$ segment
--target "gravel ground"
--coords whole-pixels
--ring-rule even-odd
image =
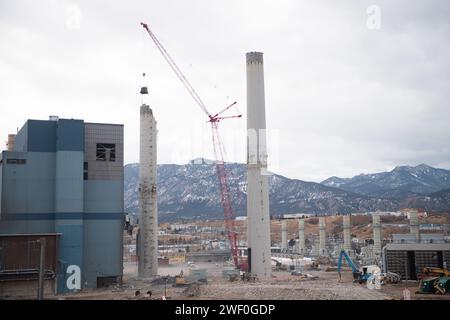
[[[271,300],[373,300],[378,300],[391,299],[390,295],[381,292],[377,290],[369,290],[366,286],[353,283],[351,275],[344,276],[342,282],[338,282],[335,274],[320,272],[310,272],[315,276],[320,277],[315,280],[303,279],[285,274],[276,273],[277,279],[252,283],[217,281],[200,287],[199,294],[194,298],[199,299],[219,299],[240,300],[244,299]]]
[[[297,276],[293,276],[288,272],[274,272],[271,280],[258,280],[253,283],[238,281],[232,283],[222,278],[223,267],[213,264],[201,264],[197,267],[208,268],[208,284],[195,285],[190,287],[176,287],[160,285],[155,285],[148,281],[143,281],[136,278],[136,267],[132,265],[126,265],[124,272],[124,287],[116,288],[88,290],[75,294],[60,296],[56,299],[120,300],[139,299],[150,299],[144,295],[149,290],[153,292],[152,299],[159,299],[167,293],[167,299],[180,300],[300,300],[370,300],[401,299],[404,284],[382,286],[382,290],[370,290],[364,285],[354,283],[351,271],[343,272],[341,282],[338,281],[337,272],[313,271],[306,271],[312,276],[318,279],[307,278],[303,279]],[[441,296],[433,295],[422,295],[414,294],[418,287],[418,283],[409,283],[412,299],[450,299],[450,295]],[[174,275],[183,269],[186,275],[189,269],[184,265],[161,268],[161,274],[166,274]],[[141,293],[140,297],[135,297],[135,293],[138,289]]]

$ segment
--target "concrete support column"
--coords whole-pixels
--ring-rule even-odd
[[[344,215],[343,218],[343,223],[344,243],[344,250],[350,254],[351,252],[351,226],[350,215]]]
[[[326,227],[325,221],[325,217],[320,217],[319,220],[319,254],[321,255],[325,255],[326,253],[326,231],[325,227]]]
[[[412,210],[414,211],[409,212],[410,218],[410,233],[414,235],[417,243],[420,241],[419,228],[418,216],[418,212],[416,210]]]
[[[283,250],[287,249],[287,222],[286,220],[282,220],[281,223],[281,249]]]
[[[381,257],[381,245],[382,247],[381,240],[381,229],[380,216],[378,213],[374,213],[372,217],[373,219],[373,240],[374,238],[373,253],[374,257],[378,259]]]
[[[298,241],[299,248],[299,252],[300,254],[304,254],[306,252],[305,247],[305,228],[304,219],[300,219],[298,220],[299,238],[299,243]]]
[[[312,248],[310,254],[312,257],[316,257],[319,256],[319,247],[317,239],[317,237],[314,237],[313,242],[312,240],[313,245],[312,243]]]

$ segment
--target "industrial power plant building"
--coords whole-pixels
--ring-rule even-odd
[[[54,293],[61,293],[84,288],[94,288],[120,281],[123,273],[122,253],[123,244],[122,235],[124,216],[123,125],[86,123],[82,120],[71,120],[52,117],[48,121],[28,120],[12,142],[8,144],[8,150],[1,153],[0,164],[0,294],[25,283],[37,285],[41,242],[45,243],[45,290]]]

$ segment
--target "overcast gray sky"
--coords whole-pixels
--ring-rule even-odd
[[[359,174],[388,170],[398,165],[414,165],[422,163],[450,169],[450,1],[434,1],[367,1],[363,0],[333,1],[190,0],[138,1],[0,0],[0,138],[4,140],[28,119],[47,119],[49,115],[93,121],[125,124],[126,163],[137,162],[139,139],[140,74],[145,71],[148,75],[149,101],[157,117],[159,132],[158,163],[184,163],[197,157],[213,158],[210,130],[201,111],[188,95],[138,23],[144,20],[159,37],[213,112],[236,99],[245,119],[223,122],[222,132],[228,153],[227,160],[245,162],[245,127],[246,97],[245,52],[264,51],[266,86],[266,109],[273,171],[294,178],[318,182],[332,175],[347,177]],[[381,11],[380,29],[373,29],[375,14],[367,8],[375,4]]]

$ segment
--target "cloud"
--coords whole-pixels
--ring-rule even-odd
[[[184,163],[199,156],[212,157],[210,130],[201,111],[190,98],[139,25],[141,21],[148,22],[214,113],[236,99],[241,112],[246,110],[245,51],[262,50],[265,56],[267,127],[280,135],[275,151],[279,149],[277,173],[300,179],[319,181],[333,175],[344,176],[390,169],[396,165],[425,163],[450,169],[450,109],[448,105],[450,90],[450,21],[450,4],[446,1],[344,1],[236,1],[136,1],[132,3],[95,1],[19,1],[0,1],[0,35],[2,42],[0,53],[0,138],[14,131],[29,118],[45,119],[51,114],[88,121],[125,123],[126,162],[138,160],[138,119],[140,75],[145,71],[149,76],[150,103],[157,117],[159,132],[159,163]],[[245,137],[240,138],[235,132],[245,132],[245,119],[223,123],[224,137],[231,161],[245,161]],[[381,30],[367,29],[367,7],[374,4],[381,8]]]

